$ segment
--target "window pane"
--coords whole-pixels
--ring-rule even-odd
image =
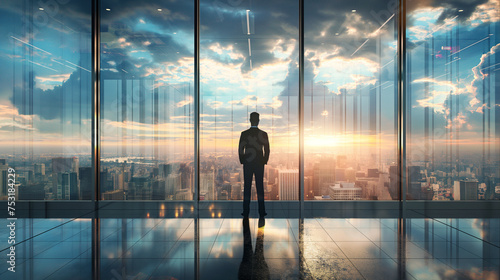
[[[0,124],[1,128],[0,145],[0,196],[5,200],[7,196],[7,185],[8,167],[14,168],[16,175],[16,192],[18,200],[68,200],[91,199],[94,187],[92,183],[91,171],[91,1],[34,1],[2,1],[0,12],[0,81],[2,86],[0,90]]]
[[[397,174],[397,107],[396,46],[396,21],[395,8],[385,1],[372,1],[361,5],[343,1],[305,1],[305,95],[304,99],[305,161],[304,196],[306,200],[399,200]]]
[[[500,113],[499,102],[498,73],[500,58],[498,54],[500,47],[499,32],[498,1],[466,5],[456,4],[446,4],[436,1],[429,5],[422,5],[410,11],[407,16],[409,24],[407,31],[408,48],[407,53],[408,64],[407,72],[408,96],[407,115],[408,119],[407,134],[408,199],[423,200],[465,200],[496,199],[500,198],[499,162],[499,132],[498,124]]]
[[[260,114],[259,128],[268,133],[271,153],[264,172],[264,191],[266,200],[297,200],[299,192],[298,173],[298,7],[298,1],[215,1],[202,0],[200,5],[201,39],[201,106],[201,136],[200,200],[241,200],[243,196],[243,169],[238,157],[238,146],[241,132],[250,127],[249,114],[254,111]],[[255,187],[251,197],[256,198]]]
[[[101,4],[101,140],[102,147],[101,162],[101,197],[105,200],[191,200],[193,196],[193,136],[194,132],[193,103],[193,91],[194,7],[192,1],[150,1],[146,4],[141,2],[131,2],[124,6],[120,0],[103,0]]]

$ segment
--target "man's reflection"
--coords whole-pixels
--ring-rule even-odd
[[[238,274],[238,279],[270,279],[269,269],[265,260],[264,255],[264,226],[265,222],[264,218],[259,219],[259,226],[257,235],[256,248],[254,253],[252,248],[251,233],[249,225],[249,219],[244,217],[243,222],[244,248],[243,255]]]

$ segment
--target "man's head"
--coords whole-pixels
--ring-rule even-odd
[[[252,126],[258,126],[259,122],[259,113],[255,112],[252,112],[250,115],[250,121]]]

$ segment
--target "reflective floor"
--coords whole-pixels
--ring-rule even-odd
[[[18,219],[16,230],[16,273],[7,270],[8,264],[3,260],[0,279],[93,279],[93,260],[100,279],[339,279],[498,279],[500,266],[500,219],[409,219],[405,221],[405,238],[398,238],[398,228],[403,226],[398,219],[275,219],[251,219],[240,219]],[[1,255],[6,259],[9,229],[3,225],[0,229],[0,236],[4,236]],[[94,228],[98,234],[96,250],[92,250],[92,238]]]

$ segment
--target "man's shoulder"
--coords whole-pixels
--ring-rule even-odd
[[[267,135],[267,132],[263,130],[259,129],[259,133],[261,133]]]

